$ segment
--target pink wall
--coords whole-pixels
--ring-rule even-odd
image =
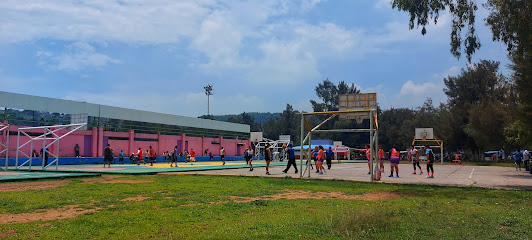
[[[178,135],[168,135],[152,134],[134,133],[131,129],[127,132],[115,132],[103,131],[103,128],[94,128],[90,130],[79,130],[70,134],[60,140],[60,157],[75,157],[74,147],[78,143],[82,157],[85,152],[85,146],[91,146],[91,156],[83,156],[86,157],[102,157],[104,147],[104,138],[124,138],[120,140],[109,139],[108,142],[118,155],[121,149],[127,157],[130,153],[136,153],[140,146],[144,152],[151,145],[160,157],[164,151],[171,151],[177,144],[178,140],[182,140],[182,145],[184,150],[184,142],[188,140],[188,151],[192,148],[195,150],[198,156],[203,156],[204,150],[207,149],[212,152],[214,156],[219,156],[221,145],[225,148],[227,156],[234,156],[237,151],[237,143],[241,143],[241,155],[245,148],[250,147],[250,141],[246,140],[200,137],[191,137],[184,134]],[[17,133],[19,126],[10,126],[10,130],[14,135],[9,135],[9,157],[15,157],[17,141]],[[43,141],[34,141],[34,149],[38,151],[42,148]],[[30,147],[29,144],[22,149],[26,154],[30,155]],[[42,133],[43,129],[27,130],[24,132]],[[28,141],[29,137],[21,136],[20,140],[21,144]],[[2,143],[6,143],[6,136],[5,134],[0,137]],[[134,139],[152,139],[156,141],[135,141]],[[60,136],[68,132],[68,130],[57,131]],[[55,154],[56,152],[56,145],[49,148]],[[86,140],[85,136],[92,136]],[[92,141],[85,144],[85,140]],[[6,154],[0,154],[3,158]],[[51,143],[51,140],[46,141]]]

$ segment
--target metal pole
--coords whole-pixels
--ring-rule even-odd
[[[8,164],[9,156],[8,158],[9,150],[9,146],[10,130],[9,126],[8,124],[6,135],[6,156],[5,169],[7,172],[8,168]]]
[[[33,155],[33,140],[31,140],[30,145],[30,159],[29,157],[30,162],[29,166],[29,170],[31,170]]]
[[[16,169],[18,166],[18,160],[19,152],[20,136],[20,130],[21,132],[20,128],[18,131],[17,140],[16,152],[15,167]]]
[[[441,146],[440,144],[441,152],[441,158],[440,156],[441,161],[441,165],[443,165],[443,155],[444,157],[443,153],[444,155],[443,144],[444,144],[442,140],[441,142]]]
[[[302,178],[303,170],[302,165],[304,150],[304,140],[305,142],[304,135],[304,116],[302,113],[301,118],[301,137],[300,154],[300,178]]]
[[[311,148],[311,141],[312,137],[311,136],[312,132],[313,131],[309,132],[309,142],[308,155],[307,168],[306,168],[308,171],[308,175],[309,179],[311,175],[310,171],[311,173],[312,161],[312,156],[313,156]]]
[[[59,155],[60,147],[60,137],[57,141],[57,146],[56,161],[56,170],[58,170]]]
[[[44,139],[43,143],[42,156],[41,155],[42,159],[41,159],[42,161],[42,170],[45,170],[45,157],[47,153],[46,144],[47,127],[45,127],[44,130],[44,135],[43,139]]]
[[[373,167],[374,151],[374,144],[373,139],[374,129],[373,122],[374,120],[372,116],[373,116],[373,111],[370,111],[370,150],[370,181],[374,181],[373,178]]]
[[[210,109],[210,96],[211,95],[207,94],[208,98],[208,112],[207,116],[211,115],[210,114],[209,107]]]

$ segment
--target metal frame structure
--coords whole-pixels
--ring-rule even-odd
[[[270,147],[270,152],[272,153],[277,152],[281,153],[279,151],[279,149],[282,149],[283,144],[286,144],[287,145],[291,142],[287,140],[272,140],[265,138],[264,137],[261,141],[255,142],[254,141],[255,147],[255,157],[260,156],[263,151],[261,150],[265,149],[264,144],[268,144]],[[272,159],[274,159],[274,157],[272,154]],[[284,157],[283,160],[285,160]]]
[[[303,113],[301,119],[301,144],[302,148],[300,152],[300,168],[303,169],[303,158],[311,159],[312,151],[310,147],[311,145],[312,133],[327,132],[362,133],[367,132],[371,134],[369,139],[371,152],[370,163],[371,168],[370,181],[379,180],[381,179],[373,177],[379,172],[378,160],[378,124],[376,110],[370,109],[363,109],[361,110],[349,110],[337,111],[319,112]],[[365,119],[370,119],[369,129],[318,129],[321,127],[327,122],[337,116],[342,114],[355,115],[361,116]],[[306,119],[306,116],[310,116],[313,115],[332,115],[319,124],[312,128]],[[307,161],[305,170],[301,170],[300,174],[301,179],[308,171],[308,177],[311,177],[310,172],[311,162]],[[303,147],[308,140],[309,149],[303,149]],[[308,132],[305,137],[305,127]]]
[[[56,158],[45,166],[45,154],[43,153],[41,157],[42,161],[42,170],[44,170],[50,166],[55,163],[56,167],[56,171],[58,169],[60,140],[66,136],[86,126],[86,123],[80,123],[78,124],[58,125],[50,126],[28,127],[18,129],[17,142],[16,156],[15,163],[15,167],[17,170],[29,163],[28,167],[30,170],[32,166],[33,154],[33,142],[43,140],[43,150],[48,154]],[[39,129],[43,129],[43,133],[35,137],[30,136],[29,134],[24,131],[29,130],[36,130]],[[20,153],[29,159],[19,165],[18,162]],[[20,139],[21,133],[30,139],[26,142],[20,145]],[[28,144],[30,144],[30,154],[28,155],[22,151],[22,148]],[[57,144],[57,151],[55,155],[48,150],[53,144]],[[69,130],[67,133],[60,135],[59,131],[64,129]],[[47,140],[52,140],[48,145]]]
[[[416,142],[427,143],[434,143],[429,146],[434,147],[439,147],[441,152],[440,159],[441,165],[443,165],[444,148],[444,144],[443,141],[434,136],[434,139],[416,139],[416,137],[415,136],[412,142],[412,146],[413,144],[415,148],[423,148],[424,150],[425,145],[420,146],[416,146]],[[436,144],[438,145],[435,145]]]
[[[2,138],[4,135],[4,131],[6,131],[6,138],[5,143],[2,143],[0,140],[0,147],[4,149],[2,149],[0,150],[0,154],[5,152],[5,168],[0,167],[0,170],[7,171],[8,169],[8,164],[9,156],[8,158],[9,152],[9,124],[5,125],[7,124],[0,123],[0,133],[2,134]]]

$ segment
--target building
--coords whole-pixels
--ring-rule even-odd
[[[81,155],[87,157],[102,157],[104,148],[109,143],[116,152],[123,150],[126,155],[136,152],[139,147],[145,151],[151,145],[160,156],[165,151],[171,151],[176,145],[179,152],[193,148],[199,156],[207,149],[215,155],[219,155],[220,150],[223,146],[228,156],[241,155],[246,147],[250,146],[250,126],[246,125],[160,113],[115,107],[97,104],[4,92],[0,91],[0,120],[10,125],[10,146],[9,157],[15,157],[17,137],[19,127],[77,123],[87,122],[87,128],[73,133],[60,141],[60,157],[74,157],[74,146],[79,143]],[[31,150],[26,146],[22,149],[27,153]],[[21,137],[21,142],[27,141],[28,137]],[[37,135],[42,132],[33,131],[32,135]],[[33,148],[38,150],[43,146],[41,145]],[[6,135],[5,133],[1,141],[5,141]]]

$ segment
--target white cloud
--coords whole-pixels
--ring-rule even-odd
[[[437,91],[441,91],[442,87],[439,85],[431,82],[427,82],[420,84],[416,84],[411,81],[407,81],[401,88],[400,93],[402,95],[408,96],[412,96],[429,95]]]
[[[375,3],[375,7],[380,9],[383,8],[391,8],[391,4],[392,0],[377,0],[376,5]]]
[[[110,57],[104,54],[98,53],[95,50],[91,45],[83,42],[75,42],[67,47],[67,52],[57,55],[47,51],[38,51],[36,55],[42,58],[40,64],[55,70],[64,70],[75,71],[83,69],[89,67],[94,67],[98,68],[103,67],[109,64],[116,64],[121,63],[121,61]]]
[[[91,103],[134,109],[194,117],[207,114],[207,98],[205,94],[200,92],[183,94],[182,95],[168,94],[157,92],[146,92],[142,95],[148,97],[131,97],[131,93],[121,90],[114,89],[112,94],[104,92],[95,93],[71,91],[66,94],[63,99],[78,101],[83,101]],[[215,115],[232,113],[233,114],[238,114],[242,112],[269,111],[276,111],[279,109],[266,109],[269,107],[262,98],[243,94],[237,94],[230,96],[218,96],[214,95],[210,97],[210,114]]]

